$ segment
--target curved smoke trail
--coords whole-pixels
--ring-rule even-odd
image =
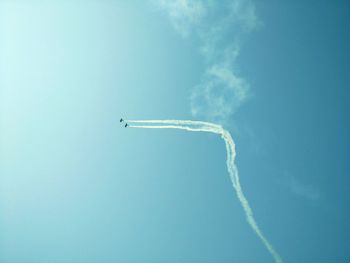
[[[235,164],[235,159],[236,153],[235,148],[235,144],[230,133],[219,125],[208,122],[184,120],[126,120],[130,124],[129,128],[156,129],[179,129],[194,132],[207,132],[219,134],[225,142],[227,155],[227,168],[234,189],[246,215],[247,222],[255,233],[260,239],[274,259],[276,263],[283,263],[283,260],[264,235],[260,229],[253,215],[253,212],[243,192],[239,178],[238,170]],[[137,125],[133,125],[134,122]]]

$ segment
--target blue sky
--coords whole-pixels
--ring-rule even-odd
[[[243,188],[259,225],[285,262],[348,262],[350,258],[349,245],[349,166],[347,150],[349,146],[349,88],[350,49],[349,5],[345,0],[334,3],[326,1],[313,2],[247,1],[215,1],[177,1],[170,4],[160,1],[0,1],[0,262],[264,262],[273,262],[272,258],[247,224],[243,211],[232,188],[226,169],[224,143],[215,135],[169,131],[124,129],[120,127],[119,118],[146,119],[203,119],[222,123],[231,133],[237,144],[237,163]]]

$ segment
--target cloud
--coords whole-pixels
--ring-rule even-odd
[[[205,73],[203,82],[193,89],[190,100],[191,102],[191,112],[193,116],[197,116],[203,114],[209,119],[223,120],[227,117],[232,115],[239,106],[245,101],[249,87],[248,83],[242,78],[238,76],[225,65],[214,65]]]
[[[202,1],[177,0],[171,1],[164,0],[160,0],[157,2],[161,9],[165,10],[168,14],[175,29],[183,36],[187,36],[190,32],[192,27],[198,25],[205,13],[205,9]]]
[[[299,181],[293,176],[289,176],[288,179],[288,185],[291,192],[296,195],[309,201],[318,201],[320,198],[321,197],[319,189],[315,186],[314,185],[310,185],[304,184]]]
[[[248,0],[225,0],[221,1],[205,0],[176,0],[172,1],[160,0],[156,3],[168,16],[175,30],[183,37],[192,37],[197,39],[199,43],[199,52],[202,54],[206,69],[202,76],[200,83],[193,89],[190,98],[191,112],[193,116],[221,122],[225,122],[246,100],[249,96],[249,84],[239,73],[236,64],[244,38],[247,34],[259,27],[260,22],[256,14],[255,7],[252,1]]]

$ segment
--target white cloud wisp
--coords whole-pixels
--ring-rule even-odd
[[[200,83],[194,87],[191,93],[190,100],[191,112],[193,116],[218,121],[222,123],[232,116],[240,106],[249,96],[249,84],[239,73],[237,67],[237,60],[243,40],[247,34],[258,27],[260,23],[256,15],[255,7],[251,0],[225,0],[221,1],[201,0],[173,0],[169,1],[165,0],[154,0],[159,8],[167,14],[175,30],[183,37],[188,38],[193,37],[199,40],[199,52],[202,54],[206,69],[203,73]]]

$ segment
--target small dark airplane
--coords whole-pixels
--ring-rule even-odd
[[[121,122],[125,121],[121,118],[120,121]]]
[[[129,126],[126,122],[125,127],[126,128]]]

